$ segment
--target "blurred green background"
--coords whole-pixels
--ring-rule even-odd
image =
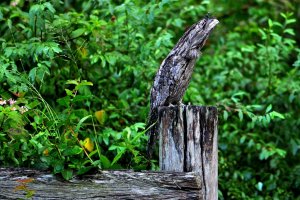
[[[147,142],[144,130],[149,108],[149,92],[156,72],[160,64],[189,26],[198,21],[208,13],[217,18],[220,22],[213,32],[203,50],[202,56],[196,64],[192,80],[183,101],[195,105],[216,105],[219,111],[219,199],[300,199],[300,44],[300,2],[296,0],[260,0],[242,1],[208,0],[202,1],[190,0],[180,1],[172,0],[132,1],[92,0],[37,1],[16,0],[0,2],[0,10],[0,166],[16,166],[49,169],[67,179],[95,168],[109,169],[132,168],[137,170],[149,168],[157,169],[157,158],[150,161],[145,158],[145,149]]]

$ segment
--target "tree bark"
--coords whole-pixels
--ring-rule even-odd
[[[207,200],[218,199],[218,172],[217,137],[217,110],[215,107],[197,106],[192,106],[180,105],[182,106],[159,107],[159,118],[158,123],[160,136],[159,157],[160,168],[164,171],[185,172],[195,172],[199,177],[202,183],[203,187],[200,192],[201,198]]]
[[[75,178],[70,181],[65,181],[49,173],[30,169],[6,168],[0,168],[0,200],[13,199],[27,199],[26,194],[32,193],[32,196],[28,199],[49,199],[53,200],[60,199],[91,199],[95,200],[100,199],[199,199],[199,191],[201,188],[201,182],[198,177],[194,172],[183,173],[165,172],[144,172],[122,171],[102,171],[96,174],[90,175],[85,175],[79,178]]]

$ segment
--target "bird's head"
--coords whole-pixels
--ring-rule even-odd
[[[203,47],[210,33],[219,22],[218,20],[212,17],[210,17],[210,14],[207,14],[204,18],[192,26],[194,26],[193,30],[190,34],[191,47],[199,50]]]

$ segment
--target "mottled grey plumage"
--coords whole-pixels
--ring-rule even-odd
[[[218,24],[218,20],[207,16],[190,27],[180,39],[176,45],[162,63],[156,75],[153,86],[151,89],[150,100],[150,112],[148,122],[148,127],[153,125],[148,132],[149,136],[148,149],[148,156],[151,157],[154,145],[157,138],[157,126],[153,124],[157,121],[158,115],[158,108],[161,106],[167,106],[171,104],[180,104],[186,90],[189,84],[192,74],[195,62],[199,58],[201,49],[205,43],[212,29]]]

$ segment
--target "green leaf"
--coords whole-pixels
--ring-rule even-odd
[[[280,13],[281,16],[286,19],[287,18],[288,18],[286,14],[284,13]]]
[[[259,30],[260,34],[261,32],[262,38],[263,40],[267,39],[267,35],[264,30],[260,29]]]
[[[270,113],[268,112],[271,111],[272,107],[272,104],[271,104],[267,107],[266,112],[266,113]]]
[[[223,117],[225,121],[228,119],[228,113],[225,109],[223,112]]]
[[[77,175],[81,175],[86,173],[93,168],[93,166],[89,166],[87,167],[83,167],[79,168],[79,169],[76,174]]]
[[[276,118],[285,119],[284,115],[279,113],[275,111],[271,111],[273,112],[269,113],[272,119]]]
[[[277,26],[281,28],[284,26],[280,23],[278,22],[273,22],[273,26]]]
[[[296,21],[296,19],[288,19],[287,21],[286,19],[286,24],[289,24],[297,22]]]
[[[61,173],[64,179],[66,180],[70,180],[73,176],[73,170],[68,169],[64,169]]]
[[[82,35],[83,33],[84,35],[85,29],[81,28],[80,28],[76,30],[71,33],[71,38],[76,38]]]
[[[100,158],[103,169],[109,169],[111,165],[111,162],[110,161],[106,156],[102,155],[101,154]]]
[[[113,163],[112,161],[111,166],[115,164],[117,161],[118,163],[118,161],[126,151],[126,149],[121,150],[118,154],[117,154],[113,160]]]
[[[92,115],[88,115],[88,116],[83,117],[79,122],[76,127],[75,130],[76,134],[78,132],[83,122],[87,120],[88,118],[92,117]]]
[[[73,98],[73,102],[80,102],[91,99],[93,96],[94,95],[77,95]]]
[[[256,188],[260,191],[262,191],[263,187],[263,183],[262,182],[258,182],[256,186]]]
[[[70,102],[71,100],[70,96],[65,96],[65,97],[58,99],[57,98],[57,103],[58,101],[59,105],[64,106],[68,108],[70,107]]]
[[[138,122],[136,123],[130,127],[132,127],[136,130],[134,131],[138,131],[138,129],[145,129],[146,124],[141,122]]]
[[[245,142],[246,138],[246,136],[244,134],[240,139],[240,144],[243,144]]]
[[[36,100],[33,101],[31,101],[28,105],[27,103],[27,108],[32,109],[41,104],[40,103],[40,102]]]
[[[270,152],[265,148],[263,148],[259,155],[259,159],[261,160],[265,160],[270,156]]]
[[[55,9],[54,8],[50,2],[45,2],[44,5],[47,9],[48,8],[49,11],[54,14],[55,13]]]
[[[75,95],[72,93],[74,92],[68,89],[65,89],[67,95],[70,96],[74,97]]]
[[[88,155],[91,157],[97,153],[98,152],[97,149],[93,151]]]
[[[263,108],[263,106],[261,105],[249,105],[251,106],[247,106],[245,107],[249,108],[247,107],[255,109],[256,110],[262,110]]]
[[[6,47],[4,50],[4,54],[6,57],[10,57],[15,49],[16,48],[10,47]]]
[[[93,83],[92,82],[88,82],[84,80],[85,81],[81,81],[77,86],[76,84],[75,90],[79,90],[81,87],[86,86],[93,86]]]
[[[4,65],[0,64],[0,82],[2,82],[4,78],[4,76],[6,69],[9,65],[10,64],[2,64]]]
[[[103,140],[106,145],[110,145],[109,144],[110,139],[108,137],[104,137]]]
[[[238,114],[240,121],[243,121],[243,112],[240,110],[239,109]]]
[[[0,20],[3,20],[3,14],[0,8]]]
[[[285,29],[284,32],[285,33],[287,33],[293,36],[295,35],[295,33],[293,29],[287,28],[289,29]]]
[[[276,149],[276,153],[281,157],[284,158],[285,157],[287,152],[284,150],[280,149]]]
[[[102,169],[102,165],[101,160],[97,160],[93,162],[92,161],[92,166],[97,167],[100,169]]]
[[[269,114],[268,113],[265,117],[267,123],[269,124],[271,120],[271,118]]]
[[[145,132],[147,131],[141,131],[143,132],[139,132],[130,142],[131,144],[137,141],[141,136],[145,135]]]
[[[111,145],[109,148],[110,151],[118,149],[119,147],[115,145]]]
[[[23,124],[22,119],[22,117],[20,113],[16,111],[11,111],[7,113],[8,118],[12,120],[20,125],[21,125]]]
[[[53,55],[53,52],[58,53],[62,52],[62,50],[61,50],[58,43],[54,42],[48,42],[44,44],[46,45],[43,49],[43,50],[45,53],[45,54],[49,53],[47,54],[51,53],[47,50],[49,49],[53,51],[51,51],[52,53]]]
[[[55,53],[59,53],[62,52],[62,48],[61,50],[58,46],[53,46],[52,49]]]
[[[296,139],[291,139],[290,144],[292,150],[292,154],[295,156],[300,148],[300,140],[299,139],[295,140]]]
[[[66,156],[68,156],[77,155],[83,152],[83,150],[80,146],[74,145],[76,146],[72,146],[72,148],[68,148],[63,151],[63,155]]]
[[[268,24],[271,29],[273,25],[273,21],[270,19],[268,19]]]
[[[50,71],[49,70],[46,66],[41,65],[37,68],[36,75],[36,79],[39,81],[43,82],[45,75],[50,75]]]
[[[106,53],[105,56],[106,61],[113,66],[116,64],[118,57],[120,57],[120,55],[114,52],[108,52],[110,53]]]
[[[81,86],[93,86],[93,83],[91,82],[85,81],[87,80],[83,80],[78,84]]]
[[[76,80],[68,80],[67,79],[66,84],[70,84],[77,85],[80,83]]]
[[[56,162],[55,160],[54,167],[54,173],[58,173],[62,172],[62,171],[64,168],[64,164],[62,160],[57,160]]]
[[[243,46],[241,49],[241,51],[250,53],[254,52],[256,48],[255,47],[254,45],[246,45],[248,46]]]
[[[7,26],[8,24],[9,29],[12,29],[12,22],[9,18],[7,21]]]

